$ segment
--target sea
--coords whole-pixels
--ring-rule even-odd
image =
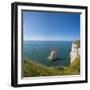
[[[25,59],[30,60],[34,61],[33,62],[41,64],[49,67],[60,66],[68,66],[70,63],[70,55],[72,43],[72,41],[23,41],[23,48],[22,52],[23,50],[22,55],[23,61]],[[48,59],[48,57],[50,54],[52,48],[54,48],[56,50],[57,58],[56,60],[52,61]]]

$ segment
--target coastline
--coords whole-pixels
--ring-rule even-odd
[[[69,66],[58,66],[50,67],[37,63],[36,63],[31,60],[23,60],[22,69],[22,73],[23,75],[21,76],[26,77],[31,77],[46,76],[51,76],[66,75],[79,75],[80,73],[80,58],[76,58]]]

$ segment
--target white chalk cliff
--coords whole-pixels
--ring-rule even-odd
[[[80,49],[77,44],[73,42],[72,44],[70,56],[71,60],[70,63],[72,63],[75,59],[80,57]]]
[[[53,60],[57,59],[56,58],[56,51],[54,50],[52,50],[49,57],[48,58],[48,59]]]

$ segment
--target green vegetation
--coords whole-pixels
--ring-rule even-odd
[[[80,74],[80,60],[78,57],[77,59],[73,61],[70,65],[66,67],[62,66],[53,67],[49,67],[39,64],[36,63],[30,60],[23,60],[23,66],[22,64],[23,73],[23,77],[29,77],[44,76],[49,76],[64,75],[76,75]]]
[[[80,48],[80,40],[77,40],[73,42],[78,45],[78,48]]]

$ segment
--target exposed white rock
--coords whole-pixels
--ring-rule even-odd
[[[56,50],[54,48],[52,51],[51,49],[50,57],[49,55],[48,59],[53,60],[57,59],[56,58]]]
[[[71,60],[71,64],[75,59],[80,57],[80,49],[77,44],[73,42],[72,45],[70,56]]]

